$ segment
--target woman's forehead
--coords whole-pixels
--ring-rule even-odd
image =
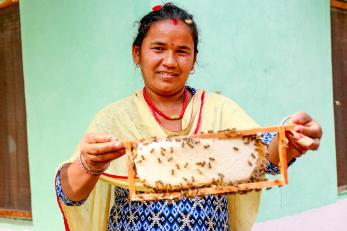
[[[166,19],[168,20],[163,20],[152,24],[144,40],[151,40],[149,41],[157,40],[163,42],[168,42],[179,41],[181,42],[194,44],[193,41],[192,33],[190,29],[185,23],[180,20],[176,19]]]

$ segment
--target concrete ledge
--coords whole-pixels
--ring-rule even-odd
[[[341,199],[334,204],[311,210],[302,213],[287,217],[272,220],[260,223],[258,223],[253,227],[252,231],[318,231],[347,231],[347,199]]]

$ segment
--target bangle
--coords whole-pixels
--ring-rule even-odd
[[[94,176],[98,176],[102,174],[102,173],[106,171],[107,168],[100,170],[93,170],[89,168],[84,164],[82,160],[81,154],[80,152],[79,159],[79,164],[84,171],[89,174]]]
[[[282,120],[280,124],[281,125],[283,125],[287,123],[290,119],[292,115],[289,115],[284,118]]]

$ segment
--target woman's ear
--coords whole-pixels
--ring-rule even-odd
[[[140,63],[140,47],[138,46],[133,46],[132,49],[132,53],[134,64],[137,65]]]

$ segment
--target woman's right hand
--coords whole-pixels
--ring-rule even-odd
[[[98,175],[91,174],[82,168],[88,168],[88,171],[96,173],[104,171],[109,165],[111,161],[120,157],[125,153],[125,149],[122,143],[117,138],[112,135],[104,133],[88,133],[83,136],[80,145],[80,160],[84,167],[81,167],[78,158],[69,165],[61,170],[60,177],[62,189],[67,198],[74,201],[80,201],[88,197],[88,196],[98,181]]]
[[[120,157],[125,153],[125,149],[122,142],[121,142],[114,136],[109,134],[103,133],[86,133],[83,137],[80,144],[81,160],[91,171],[102,171],[106,169],[109,165],[111,161]]]

